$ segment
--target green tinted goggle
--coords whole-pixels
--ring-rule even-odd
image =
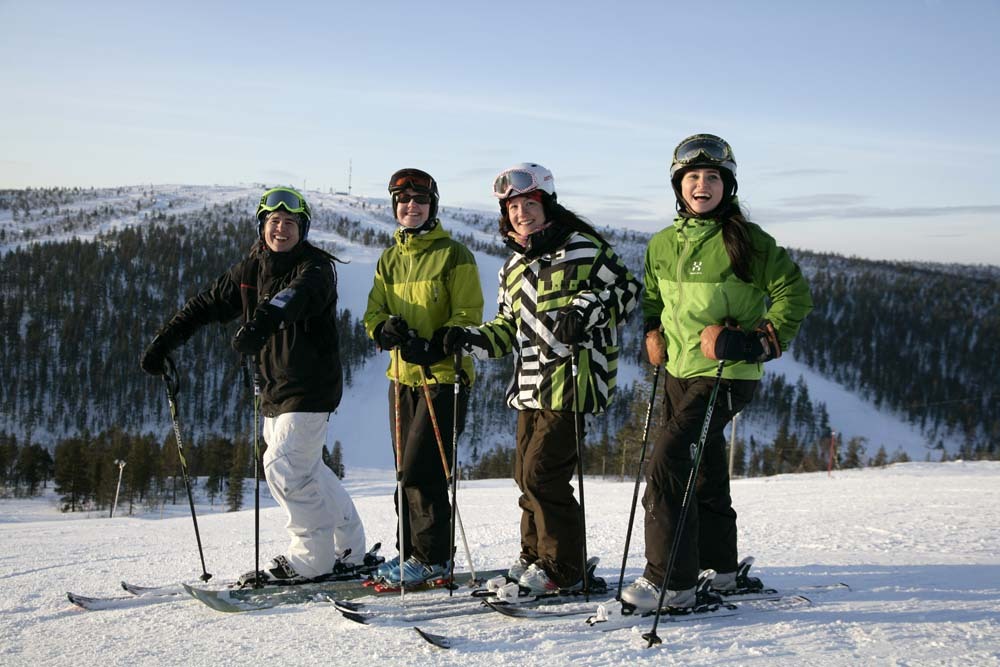
[[[273,190],[265,193],[261,198],[258,208],[258,217],[264,212],[272,212],[282,208],[291,213],[300,213],[305,215],[307,220],[311,218],[311,213],[307,204],[303,198],[295,192],[287,190]]]

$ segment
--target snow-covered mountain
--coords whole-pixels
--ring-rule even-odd
[[[39,191],[3,191],[0,195],[0,253],[33,244],[77,238],[89,239],[123,227],[152,224],[164,215],[181,216],[225,205],[251,226],[252,212],[263,185],[254,184],[243,187],[165,185],[125,187],[105,190],[62,189]],[[394,223],[387,199],[368,199],[327,192],[306,191],[316,215],[309,237],[350,263],[340,266],[340,304],[357,316],[364,311],[375,263],[383,246],[376,242],[393,231]],[[929,451],[926,436],[909,420],[830,380],[795,360],[795,346],[790,354],[766,367],[769,374],[784,374],[791,386],[801,377],[807,382],[812,400],[824,403],[841,444],[857,437],[866,438],[869,456],[882,446],[891,454],[902,452],[914,460],[939,459],[943,453]],[[330,441],[341,440],[347,467],[391,468],[392,460],[387,431],[385,357],[373,356],[353,375],[330,431]],[[448,230],[474,247],[483,283],[487,318],[495,313],[496,276],[504,256],[495,235],[495,212],[442,207],[441,217]],[[640,271],[646,235],[616,230],[615,247],[635,272]],[[619,371],[619,385],[625,389],[641,381],[649,369],[628,352],[636,339],[627,340]],[[777,424],[751,420],[741,423],[739,436],[765,442],[774,437]],[[510,433],[503,431],[481,435],[477,441],[481,451],[510,441]],[[509,361],[490,362],[495,374],[508,374]],[[170,313],[141,314],[152,322],[164,320]],[[165,413],[148,426],[162,429],[166,424]],[[945,440],[945,449],[953,454],[960,443]],[[502,403],[501,395],[481,399]],[[823,256],[824,266],[837,259]],[[807,273],[817,268],[804,263]]]

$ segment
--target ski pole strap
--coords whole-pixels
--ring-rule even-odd
[[[176,397],[179,392],[179,379],[173,359],[169,355],[164,358],[165,372],[163,375],[169,397],[172,399]]]
[[[253,382],[249,363],[244,363],[244,357],[239,360],[241,361],[240,365],[242,370],[242,374],[245,388],[249,391],[253,391]]]

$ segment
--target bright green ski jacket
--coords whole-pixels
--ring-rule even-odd
[[[476,325],[481,322],[484,304],[478,270],[473,254],[461,243],[452,239],[439,223],[425,233],[412,233],[399,226],[394,235],[395,244],[383,252],[377,264],[373,287],[369,294],[364,324],[369,337],[374,337],[375,328],[394,314],[400,316],[422,337],[429,339],[439,327]],[[431,366],[430,383],[454,383],[453,359],[447,358]],[[400,359],[400,383],[411,386],[422,386],[421,368]],[[470,381],[474,379],[473,360],[467,356],[463,360],[463,368]],[[395,376],[395,354],[391,354],[386,375],[392,380]]]
[[[664,330],[668,357],[666,368],[671,375],[680,378],[715,375],[717,363],[701,354],[700,333],[707,325],[722,324],[726,318],[733,318],[746,330],[752,330],[764,317],[773,323],[783,350],[787,349],[812,305],[809,288],[797,265],[783,248],[756,224],[748,223],[751,242],[755,252],[752,263],[752,283],[745,283],[734,274],[723,243],[721,225],[715,220],[677,217],[672,225],[651,237],[646,253],[642,309],[646,321],[659,319]],[[764,371],[761,363],[728,362],[722,377],[736,379],[759,379]]]

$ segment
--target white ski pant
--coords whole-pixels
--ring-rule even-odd
[[[264,418],[263,436],[267,446],[263,459],[265,475],[272,495],[288,515],[287,529],[291,538],[287,558],[297,573],[306,577],[316,577],[331,571],[338,558],[347,550],[351,551],[345,562],[360,564],[366,551],[363,525],[351,499],[335,474],[322,460],[322,449],[326,441],[329,413],[300,413],[284,413],[275,418]]]

